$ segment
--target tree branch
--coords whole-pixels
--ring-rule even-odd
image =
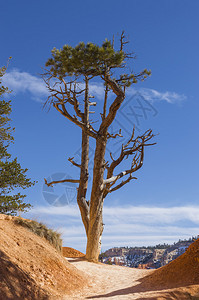
[[[113,134],[107,133],[107,138],[112,138],[123,137],[121,134],[121,130],[120,128],[119,133]]]
[[[124,91],[121,88],[110,76],[109,74],[106,74],[102,77],[104,81],[105,79],[106,84],[109,85],[113,92],[115,93],[116,97],[109,109],[109,113],[108,114],[103,120],[100,127],[99,132],[100,133],[106,132],[108,128],[111,124],[115,118],[116,114],[122,103],[125,97]]]
[[[79,103],[76,97],[85,91],[85,89],[78,91],[76,91],[76,85],[75,80],[73,80],[69,82],[65,82],[65,81],[62,77],[62,79],[57,78],[58,81],[54,83],[53,88],[50,83],[51,76],[48,73],[49,78],[47,80],[43,75],[43,79],[46,84],[48,89],[51,94],[47,99],[52,98],[51,104],[52,103],[54,103],[53,100],[54,97],[61,103],[63,104],[67,102],[73,106],[76,113],[78,117],[79,117],[82,119],[84,114],[81,111],[79,107]],[[60,84],[59,88],[60,90],[55,89],[56,84]],[[61,85],[62,83],[64,86],[64,92]],[[70,85],[70,86],[68,89],[68,85]],[[72,87],[72,83],[73,85],[73,90]],[[60,97],[61,95],[62,99]]]
[[[74,157],[70,158],[69,156],[68,161],[70,162],[75,166],[81,168],[81,165],[73,161]]]
[[[106,117],[107,102],[108,94],[108,84],[106,84],[105,93],[104,99],[103,112],[102,119],[103,121]]]
[[[46,179],[44,177],[45,184],[48,186],[52,186],[54,184],[67,182],[74,183],[80,183],[80,180],[71,179],[67,179],[63,180],[53,181],[49,183],[48,183]]]
[[[123,186],[129,182],[133,179],[137,179],[137,177],[132,177],[131,173],[130,176],[124,181],[123,181],[119,184],[113,188],[108,190],[109,194],[110,193],[119,189]]]
[[[110,154],[112,161],[112,162],[108,168],[107,166],[107,179],[104,180],[103,184],[103,188],[105,189],[104,193],[105,197],[108,193],[116,190],[128,183],[131,179],[137,179],[131,175],[133,173],[141,168],[143,164],[144,156],[144,150],[146,146],[153,145],[157,143],[146,143],[155,136],[152,134],[152,130],[147,130],[142,136],[138,136],[135,140],[134,138],[135,128],[134,126],[132,134],[130,138],[125,145],[122,145],[121,152],[118,158],[117,159],[113,159],[111,152]],[[133,156],[131,167],[130,169],[123,172],[122,172],[117,175],[113,175],[114,171],[122,162],[126,157],[127,159],[129,155]],[[116,182],[117,181],[130,173],[130,177],[116,186],[112,188],[111,188]]]
[[[97,134],[90,129],[91,125],[88,126],[90,127],[88,127],[82,122],[78,120],[75,116],[71,116],[67,111],[64,105],[62,103],[61,106],[62,104],[62,109],[59,108],[60,103],[53,103],[53,105],[61,114],[74,123],[84,130],[88,135],[96,139],[97,138]]]
[[[120,39],[120,51],[123,51],[123,46],[128,43],[129,43],[129,41],[125,41],[126,35],[125,37],[124,31],[123,29]]]
[[[133,171],[133,169],[129,169],[129,170],[124,171],[115,176],[113,176],[110,178],[104,180],[103,183],[105,185],[109,183],[109,185],[110,183],[112,187],[113,183],[114,185],[116,181],[128,174],[131,174]]]

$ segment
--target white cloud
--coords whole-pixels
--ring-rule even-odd
[[[174,103],[185,100],[186,98],[186,96],[182,94],[178,94],[175,92],[165,91],[167,92],[160,92],[154,89],[143,88],[139,90],[139,94],[140,92],[142,96],[143,96],[145,100],[152,102],[157,101],[165,101],[169,103]]]
[[[144,98],[144,100],[152,102],[163,101],[173,104],[179,102],[180,102],[186,99],[186,96],[182,94],[179,94],[175,92],[165,91],[167,92],[160,92],[154,89],[147,88],[143,88],[137,89],[138,88],[129,87],[126,92],[126,96],[128,97],[139,94]],[[99,83],[91,83],[90,86],[90,93],[100,100],[104,100],[104,88],[103,84]],[[111,95],[113,96],[113,92]]]
[[[3,80],[3,84],[13,91],[14,94],[29,92],[31,96],[32,99],[41,102],[45,101],[48,95],[48,92],[46,87],[45,84],[41,78],[32,75],[26,72],[21,72],[17,70],[13,70],[10,72],[8,72],[4,75]]]
[[[115,220],[134,220],[134,222],[140,222],[157,224],[169,224],[173,222],[178,222],[182,220],[187,220],[199,224],[199,206],[191,206],[173,207],[167,208],[155,207],[151,207],[137,206],[139,207],[129,206],[125,207],[121,206],[122,207],[104,207],[104,215]]]
[[[120,223],[125,222],[128,224],[129,222],[146,224],[169,224],[185,220],[199,225],[199,206],[193,206],[171,207],[167,208],[163,207],[155,207],[133,206],[114,206],[112,207],[104,206],[103,212],[104,218],[108,220],[109,223],[112,222],[112,224],[120,222]],[[31,213],[39,215],[63,216],[67,216],[79,218],[80,214],[77,205],[68,205],[63,207],[45,206],[38,206],[31,210]]]
[[[132,236],[133,233],[137,240],[137,236],[147,236],[145,235],[152,236],[150,235],[159,236],[169,236],[167,235],[174,236],[179,236],[183,233],[185,235],[189,236],[193,234],[193,232],[198,232],[198,227],[192,227],[178,226],[165,224],[161,226],[155,226],[152,224],[147,224],[149,225],[143,224],[122,223],[114,224],[108,223],[107,225],[105,222],[105,230],[108,235],[116,236],[120,235],[127,236]]]
[[[81,236],[85,234],[85,230],[84,230],[83,226],[79,225],[75,226],[65,227],[60,227],[60,230],[64,236],[71,236],[69,237]]]
[[[104,86],[102,84],[96,83],[91,83],[90,88],[90,94],[93,95],[97,98],[101,100],[105,99],[104,98]]]
[[[47,206],[40,206],[34,207],[31,211],[32,214],[37,215],[43,215],[66,216],[75,217],[79,217],[80,214],[77,205],[68,205],[63,207]]]
[[[40,102],[44,102],[49,94],[44,82],[40,77],[34,76],[29,73],[25,72],[21,72],[17,70],[13,70],[8,72],[4,75],[3,80],[4,85],[9,87],[15,94],[27,92],[30,93],[31,98],[35,100]],[[127,96],[131,96],[138,93],[146,100],[151,102],[158,101],[165,101],[169,103],[175,103],[186,99],[185,95],[174,92],[167,91],[165,92],[160,92],[154,89],[144,88],[136,89],[131,87],[127,89]],[[102,83],[92,82],[90,85],[90,94],[95,96],[98,99],[103,100],[104,96],[104,87]],[[84,83],[80,83],[80,87],[82,87]]]
[[[199,220],[199,206],[164,207],[131,206],[117,206],[109,207],[105,205],[104,207],[103,216],[105,225],[102,240],[102,249],[105,250],[112,247],[121,246],[140,246],[155,245],[159,243],[172,243],[180,238],[181,240],[198,234]],[[63,207],[44,206],[36,207],[31,211],[32,216],[36,215],[42,221],[44,221],[52,227],[52,226],[62,233],[63,240],[64,244],[78,249],[84,252],[86,244],[86,237],[85,232],[77,205],[74,204]]]
[[[105,240],[115,240],[119,241],[125,239],[130,240],[128,239],[137,240],[143,240],[146,238],[152,237],[155,239],[161,237],[165,237],[165,239],[174,237],[178,239],[182,235],[188,237],[198,234],[198,227],[187,227],[183,226],[181,227],[169,225],[170,226],[156,226],[150,225],[146,226],[145,224],[125,224],[123,223],[113,224],[106,222],[105,224],[103,236]],[[75,226],[70,226],[60,227],[59,230],[64,237],[71,238],[80,237],[85,236],[85,231],[83,225],[79,225]]]

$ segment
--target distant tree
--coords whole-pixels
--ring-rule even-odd
[[[105,154],[108,140],[122,137],[121,130],[116,134],[110,134],[110,127],[114,120],[119,109],[124,101],[125,97],[126,88],[134,84],[150,75],[150,71],[146,69],[139,73],[135,74],[134,72],[126,73],[122,72],[126,65],[127,60],[133,59],[133,55],[124,51],[124,47],[127,42],[122,32],[118,51],[114,49],[114,44],[107,40],[101,46],[91,43],[87,43],[86,45],[82,42],[75,47],[66,45],[60,50],[54,48],[52,51],[52,57],[46,62],[46,69],[43,77],[49,91],[50,95],[46,103],[52,104],[57,111],[80,128],[82,132],[82,150],[80,163],[75,162],[73,157],[68,160],[81,171],[77,179],[69,179],[49,182],[45,181],[48,186],[62,182],[74,182],[79,184],[77,196],[77,201],[81,214],[87,237],[86,259],[97,262],[101,247],[101,238],[104,226],[102,216],[103,204],[107,195],[121,188],[132,180],[137,178],[131,175],[141,168],[143,164],[145,146],[154,145],[149,142],[153,137],[152,130],[148,130],[142,135],[135,137],[135,127],[131,136],[126,144],[122,145],[120,153],[118,157],[113,157],[110,152],[111,162],[108,162]],[[97,102],[92,102],[89,88],[92,80],[102,80],[104,87],[104,96],[101,103],[103,103],[101,113],[98,119],[98,127],[94,124],[90,118],[90,108],[96,106]],[[86,199],[88,182],[90,174],[88,169],[89,159],[89,139],[94,139],[96,143],[95,147],[94,166],[92,176],[92,189],[90,199]],[[121,172],[118,169],[125,160],[132,157],[129,168]],[[109,98],[110,94],[115,96],[114,101]]]
[[[7,151],[9,145],[15,141],[12,135],[14,128],[11,128],[9,124],[10,120],[9,116],[11,112],[11,101],[7,101],[4,99],[2,99],[5,93],[9,93],[8,88],[2,85],[2,78],[6,71],[6,67],[2,67],[0,70],[0,213],[8,214],[12,215],[16,215],[18,211],[23,212],[30,208],[32,206],[23,202],[25,195],[22,195],[19,191],[17,194],[13,194],[13,190],[16,188],[20,188],[24,189],[34,184],[34,182],[31,182],[26,176],[27,169],[22,169],[20,165],[17,161],[17,158],[11,159],[11,155]]]

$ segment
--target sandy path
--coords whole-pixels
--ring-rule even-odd
[[[90,279],[90,283],[88,287],[80,291],[76,291],[75,295],[68,296],[64,299],[72,299],[109,299],[139,299],[142,295],[145,299],[146,293],[135,292],[131,291],[134,286],[139,285],[139,279],[153,271],[149,270],[143,270],[111,265],[89,263],[89,262],[78,259],[70,259],[66,259],[71,263],[77,268],[87,274],[89,279]],[[151,296],[153,294],[149,293]]]
[[[144,270],[132,268],[118,266],[112,265],[107,265],[99,263],[98,264],[92,263],[76,258],[68,258],[67,260],[78,269],[84,272],[88,277],[90,283],[88,287],[87,287],[82,290],[76,290],[75,294],[70,295],[66,296],[63,300],[81,300],[90,299],[111,300],[116,299],[121,300],[132,299],[147,300],[152,299],[150,300],[177,299],[181,300],[192,299],[199,299],[199,298],[192,298],[188,292],[194,293],[194,291],[198,291],[198,286],[194,286],[182,288],[166,290],[161,290],[161,286],[159,291],[153,289],[153,287],[144,285],[142,278],[154,271],[152,270]]]

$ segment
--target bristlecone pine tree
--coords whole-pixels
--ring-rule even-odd
[[[86,258],[90,261],[98,261],[98,257],[101,249],[101,238],[103,230],[103,217],[102,213],[104,200],[107,195],[121,188],[133,179],[137,179],[131,175],[142,167],[143,163],[145,146],[155,145],[148,142],[154,137],[152,130],[148,130],[142,135],[135,137],[135,129],[132,128],[132,135],[126,144],[122,145],[120,153],[117,157],[113,157],[110,152],[111,160],[110,164],[106,159],[106,146],[109,139],[121,138],[121,130],[116,134],[110,133],[110,125],[112,124],[121,105],[124,101],[126,88],[134,84],[139,80],[143,80],[152,73],[146,69],[137,74],[131,72],[128,74],[122,72],[125,68],[127,59],[133,58],[133,54],[124,52],[124,47],[127,42],[122,32],[119,43],[119,50],[115,51],[113,42],[106,40],[101,47],[92,43],[85,44],[81,42],[75,48],[65,44],[61,50],[54,48],[52,51],[52,56],[47,62],[43,78],[46,84],[50,94],[46,102],[51,105],[61,114],[80,128],[82,132],[81,153],[81,163],[74,162],[74,157],[68,159],[71,163],[79,169],[80,173],[77,179],[70,179],[48,182],[45,178],[45,183],[49,186],[63,182],[71,182],[78,183],[77,201],[81,214],[87,237],[87,241]],[[92,80],[101,80],[104,85],[104,94],[103,103],[98,121],[101,120],[99,125],[95,127],[90,117],[90,108],[98,104],[89,100],[94,97],[89,93],[89,87],[91,87]],[[95,139],[95,149],[93,173],[90,175],[88,170],[89,158],[89,139]],[[121,172],[116,172],[126,158],[132,158],[128,169]],[[86,199],[89,176],[93,176],[92,177],[92,187],[90,199]]]
[[[13,190],[16,188],[20,188],[24,189],[34,184],[34,182],[31,182],[26,176],[27,169],[22,169],[16,158],[11,161],[11,155],[6,151],[9,146],[14,140],[12,133],[14,129],[9,126],[10,119],[9,116],[11,112],[11,101],[7,101],[2,98],[5,93],[9,93],[8,88],[2,85],[2,78],[6,71],[6,67],[2,67],[0,70],[0,213],[15,215],[19,212],[25,212],[32,206],[23,202],[23,200],[26,196],[20,193],[14,194]]]

